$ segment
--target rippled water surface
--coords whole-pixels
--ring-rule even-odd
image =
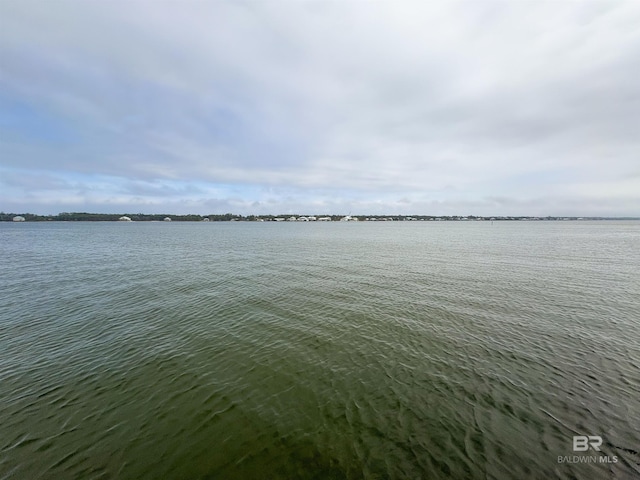
[[[0,223],[0,478],[32,479],[101,478],[135,479],[368,478],[480,479],[575,478],[640,478],[640,222],[481,222],[307,223]],[[573,452],[573,435],[600,435],[602,452]],[[588,455],[596,455],[596,463],[563,462]],[[602,464],[600,456],[617,461]]]

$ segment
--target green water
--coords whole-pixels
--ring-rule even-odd
[[[640,478],[640,222],[536,222],[272,223],[0,223],[0,479],[81,479],[422,478],[427,479]],[[599,435],[603,440],[600,452],[573,452],[574,435]],[[559,462],[561,456],[596,456],[595,463]]]

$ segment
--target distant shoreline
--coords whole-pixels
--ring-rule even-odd
[[[0,221],[10,222],[75,221],[188,221],[192,222],[223,221],[253,221],[260,222],[273,221],[277,222],[296,221],[304,222],[331,221],[488,221],[549,221],[640,220],[640,217],[565,216],[547,216],[543,217],[531,216],[482,216],[408,215],[336,215],[331,214],[321,215],[305,215],[297,214],[275,215],[259,215],[219,214],[203,215],[189,214],[185,215],[129,213],[107,214],[76,212],[53,215],[41,215],[26,213],[8,213],[0,212]]]

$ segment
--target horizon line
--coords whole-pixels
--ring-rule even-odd
[[[334,213],[312,214],[291,213],[269,214],[256,214],[220,213],[200,214],[196,213],[178,214],[173,213],[115,212],[106,213],[90,212],[60,212],[56,214],[47,214],[4,212],[0,211],[0,221],[10,220],[14,217],[45,218],[51,218],[73,216],[111,217],[118,216],[147,217],[173,217],[180,218],[191,217],[206,218],[211,217],[246,218],[283,218],[302,217],[309,218],[324,217],[394,219],[392,218],[413,219],[437,218],[456,219],[534,219],[543,220],[547,219],[596,220],[640,220],[640,216],[572,215],[476,215],[470,214],[466,215],[454,214],[441,215],[435,214],[346,214]]]

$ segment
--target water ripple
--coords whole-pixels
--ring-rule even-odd
[[[2,257],[20,259],[3,266],[0,312],[0,478],[579,478],[632,478],[640,473],[640,346],[640,279],[634,267],[640,264],[639,224],[596,223],[588,231],[576,224],[543,222],[530,225],[431,225],[111,224],[1,225]],[[618,463],[558,463],[558,456],[573,456],[572,435],[602,435],[603,455],[616,456]]]

